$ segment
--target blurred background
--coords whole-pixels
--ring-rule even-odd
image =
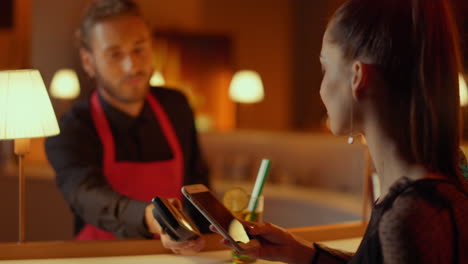
[[[330,223],[360,219],[363,215],[362,197],[366,192],[363,178],[373,169],[367,158],[366,144],[346,145],[346,139],[331,136],[326,126],[326,112],[319,96],[321,72],[318,58],[325,26],[332,13],[343,1],[337,0],[137,0],[153,31],[154,40],[155,84],[164,85],[183,91],[187,96],[195,112],[202,148],[210,168],[214,187],[221,192],[234,183],[250,189],[261,158],[266,157],[272,159],[272,169],[266,190],[271,199],[265,201],[265,219],[287,227]],[[0,0],[0,69],[39,68],[49,92],[58,119],[77,100],[87,99],[94,87],[81,68],[74,36],[83,11],[90,0]],[[31,240],[57,240],[73,238],[71,216],[53,181],[54,175],[44,154],[43,138],[32,141],[32,150],[26,157],[28,222],[26,239]],[[17,222],[17,190],[16,165],[11,141],[0,141],[0,208],[3,217],[0,221],[0,241],[15,241]],[[262,80],[264,97],[253,103],[242,103],[229,96],[229,89],[234,74],[242,70],[253,70]],[[51,91],[54,77],[62,69],[73,70],[77,75],[79,92],[65,98]],[[451,0],[455,7],[463,47],[465,72],[468,65],[468,2],[464,0]],[[281,217],[296,213],[299,221],[295,223]],[[303,218],[303,211],[315,212],[310,218]],[[289,207],[292,211],[280,211]]]

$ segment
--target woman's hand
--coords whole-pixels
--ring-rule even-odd
[[[160,239],[164,247],[171,250],[176,254],[187,255],[196,253],[200,251],[204,248],[205,244],[204,238],[200,237],[195,240],[180,242],[174,240],[164,231],[156,220],[153,215],[152,210],[155,206],[153,204],[149,204],[146,208],[145,214],[145,218],[148,228],[151,233],[160,235]],[[169,199],[167,200],[176,207],[182,210],[181,202],[177,199]]]
[[[304,240],[294,236],[292,234],[281,228],[272,224],[268,223],[261,224],[248,222],[243,222],[243,224],[250,236],[259,241],[261,245],[259,249],[242,254],[257,258],[273,261],[280,261],[290,263],[310,263],[312,260],[315,253],[315,250],[312,244]],[[227,240],[223,240],[223,244],[230,246],[230,244]],[[212,225],[211,230],[219,233]]]

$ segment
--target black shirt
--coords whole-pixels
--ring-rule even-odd
[[[102,171],[103,148],[91,117],[89,100],[78,103],[60,119],[60,125],[61,132],[58,136],[47,138],[46,143],[46,152],[49,160],[56,172],[56,183],[75,215],[75,232],[79,232],[83,225],[83,221],[115,234],[118,238],[152,237],[144,223],[144,214],[147,202],[133,200],[114,191],[107,182]],[[173,155],[159,124],[149,105],[145,103],[140,115],[134,118],[118,110],[99,97],[113,134],[117,161],[149,162],[171,159]],[[158,100],[168,117],[173,127],[182,150],[185,170],[184,179],[184,185],[200,183],[208,185],[208,170],[201,156],[194,121],[193,114],[185,97],[177,91],[163,88],[151,88],[151,92]],[[184,206],[203,232],[207,232],[207,224],[201,215],[185,201]]]
[[[468,215],[468,194],[462,188],[447,180],[425,178],[413,182],[404,176],[394,183],[388,193],[381,202],[374,204],[371,218],[361,243],[355,255],[346,255],[316,244],[317,252],[313,264],[327,263],[350,264],[358,263],[363,264],[370,263],[374,264],[385,263],[393,264],[446,263],[460,264],[468,262],[468,227],[467,223]]]

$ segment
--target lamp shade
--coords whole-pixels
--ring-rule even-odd
[[[74,99],[79,95],[80,91],[80,86],[79,81],[77,75],[75,71],[71,69],[61,69],[55,73],[51,83],[50,92],[51,96],[55,98],[64,99]]]
[[[465,80],[462,74],[460,72],[459,77],[459,87],[460,101],[460,105],[463,106],[467,106],[468,104],[468,88]]]
[[[0,71],[0,139],[12,139],[41,137],[55,135],[59,133],[59,127],[45,86],[42,78],[38,70],[13,70],[11,71]]]
[[[261,78],[257,72],[253,71],[244,70],[238,72],[234,75],[230,85],[229,91],[229,95],[232,100],[236,102],[243,103],[253,103],[262,101],[264,97],[264,90]]]
[[[152,76],[150,80],[150,85],[154,87],[159,86],[164,86],[165,84],[165,80],[161,72],[156,70],[155,70],[152,75]]]

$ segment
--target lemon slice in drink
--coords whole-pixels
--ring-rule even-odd
[[[239,187],[235,187],[230,189],[225,192],[222,198],[223,203],[231,212],[236,213],[240,212],[247,208],[249,200],[249,196],[247,192],[243,189]]]

